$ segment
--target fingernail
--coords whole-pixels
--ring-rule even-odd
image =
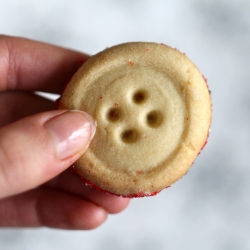
[[[67,111],[46,122],[44,126],[51,134],[54,140],[59,159],[64,159],[75,154],[79,152],[84,152],[89,145],[91,140],[94,136],[96,129],[95,122],[91,116],[84,112],[80,111]]]

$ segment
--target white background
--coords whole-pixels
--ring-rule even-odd
[[[68,231],[49,229],[0,229],[0,249],[37,250],[67,249],[110,250],[153,250],[190,250],[241,250],[250,249],[250,70],[250,2],[246,0],[97,0],[36,0],[0,0],[0,33],[26,37],[67,47],[93,54],[105,48],[119,43],[133,41],[151,41],[168,44],[185,52],[196,64],[207,78],[212,93],[213,105],[213,117],[212,130],[208,145],[195,162],[188,174],[170,188],[165,190],[155,197],[132,200],[130,207],[124,212],[118,215],[109,216],[107,222],[99,228],[92,231]]]

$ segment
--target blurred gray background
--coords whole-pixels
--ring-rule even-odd
[[[133,199],[128,209],[121,214],[110,216],[104,225],[92,231],[68,231],[48,229],[0,229],[0,249],[37,250],[67,249],[110,250],[163,250],[167,249],[176,250],[212,250],[243,250],[250,249],[250,139],[250,1],[246,0],[81,0],[42,0],[0,0],[0,33],[26,37],[67,47],[93,54],[109,46],[124,42],[135,41],[151,41],[168,44],[185,52],[196,64],[207,78],[212,93],[213,107],[213,119],[211,135],[207,146],[190,170],[181,180],[155,197],[139,199]]]

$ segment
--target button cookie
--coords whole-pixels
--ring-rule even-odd
[[[87,184],[114,194],[130,197],[137,197],[153,195],[175,182],[186,173],[207,140],[211,117],[211,105],[209,92],[205,80],[196,67],[185,55],[174,49],[162,44],[140,42],[123,44],[106,49],[89,59],[78,71],[67,86],[61,98],[59,109],[75,109],[84,110],[94,117],[97,123],[97,129],[96,134],[90,146],[83,156],[75,164],[74,169]]]

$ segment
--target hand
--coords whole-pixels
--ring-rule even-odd
[[[82,184],[77,176],[72,173],[67,169],[86,149],[95,131],[95,125],[91,117],[83,112],[78,112],[62,110],[53,110],[55,106],[53,102],[34,94],[34,91],[41,91],[53,93],[60,93],[63,87],[84,61],[88,59],[87,55],[50,45],[19,38],[0,36],[0,166],[0,227],[35,227],[44,226],[68,229],[91,229],[99,226],[104,222],[108,213],[117,213],[121,211],[128,205],[129,199],[102,193]]]

